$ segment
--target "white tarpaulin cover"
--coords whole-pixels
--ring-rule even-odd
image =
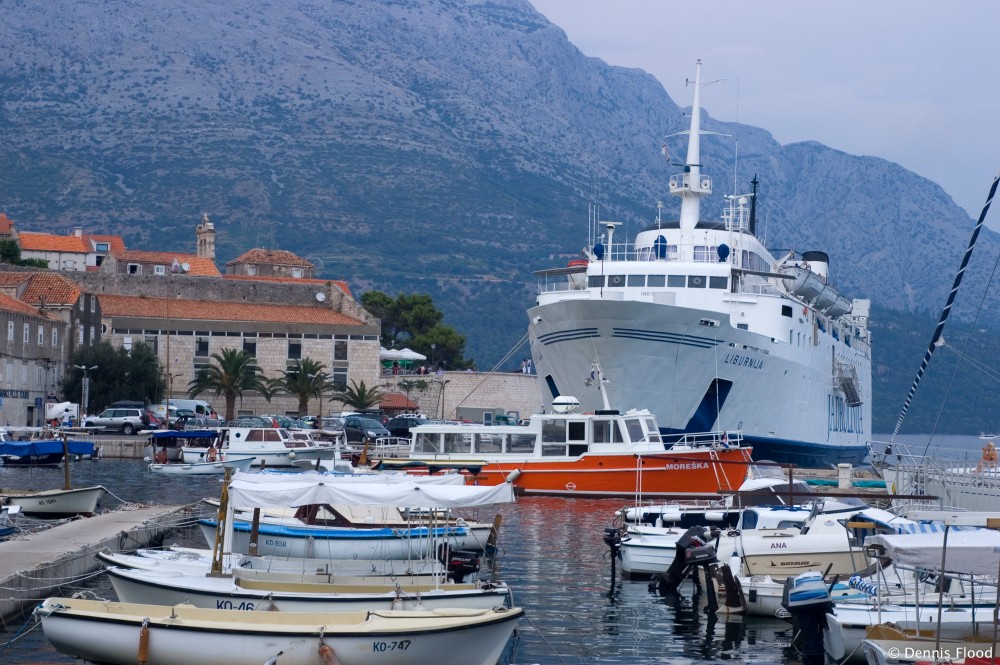
[[[329,483],[378,483],[385,484],[414,483],[424,485],[465,485],[465,477],[457,473],[429,476],[415,476],[400,472],[388,472],[345,474],[328,474],[314,471],[300,472],[268,471],[242,475],[243,479],[249,482],[271,483],[287,481],[289,478],[312,479]]]
[[[347,483],[331,481],[319,474],[290,475],[287,479],[259,481],[258,474],[237,473],[229,487],[230,504],[246,508],[259,507],[287,507],[314,504],[358,504],[400,507],[449,508],[472,507],[514,502],[513,484],[507,483],[491,487],[444,485],[429,485],[414,483],[379,483],[375,482]]]
[[[951,530],[948,534],[945,570],[949,572],[967,573],[996,577],[1000,568],[1000,532],[989,530]],[[942,563],[942,549],[945,533],[918,533],[868,536],[865,540],[865,546],[882,545],[896,565],[939,571]]]

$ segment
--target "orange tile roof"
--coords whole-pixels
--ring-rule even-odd
[[[238,264],[264,264],[285,265],[307,267],[316,267],[312,263],[287,250],[274,250],[259,248],[253,248],[237,258],[226,263],[226,266]]]
[[[224,301],[208,301],[99,294],[99,300],[103,315],[111,317],[158,318],[166,316],[174,319],[216,321],[228,321],[334,325],[363,325],[359,320],[325,307],[294,306]]]
[[[407,399],[405,395],[401,393],[391,392],[389,393],[384,393],[379,405],[382,409],[395,410],[414,410],[419,408],[419,404]]]
[[[351,296],[350,286],[344,280],[337,280],[313,278],[298,278],[283,276],[238,275],[230,274],[224,274],[222,278],[236,280],[259,281],[281,282],[311,284],[322,286],[332,283],[349,296]]]
[[[181,264],[187,263],[191,269],[185,274],[200,276],[222,276],[217,267],[211,259],[199,257],[197,255],[172,252],[133,250],[111,252],[119,261],[148,264],[165,265],[168,269],[176,258]]]
[[[28,281],[34,273],[30,272],[4,271],[0,271],[0,287],[18,286]]]
[[[53,273],[40,273],[32,273],[27,287],[21,295],[21,300],[32,305],[41,305],[43,298],[46,305],[75,305],[80,297],[82,290],[79,285],[61,275]]]
[[[126,249],[125,243],[121,237],[116,235],[98,235],[90,234],[83,237],[90,241],[95,249],[97,243],[108,243],[110,251],[124,252]]]
[[[83,238],[75,236],[62,236],[49,234],[29,232],[21,232],[18,237],[22,251],[41,251],[79,253],[86,254],[91,251],[89,245]]]
[[[17,313],[46,319],[51,318],[45,314],[39,311],[38,309],[12,297],[0,293],[0,311]]]
[[[14,225],[13,221],[8,218],[4,212],[0,212],[0,235],[10,235],[13,233]]]

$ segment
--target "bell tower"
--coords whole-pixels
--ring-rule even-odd
[[[203,213],[201,220],[196,229],[197,250],[196,253],[199,258],[207,258],[214,261],[216,255],[215,251],[216,233],[214,225],[209,219],[207,213]]]

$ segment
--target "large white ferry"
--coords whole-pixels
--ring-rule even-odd
[[[601,409],[603,389],[614,403],[652,411],[665,436],[704,431],[741,431],[756,460],[772,460],[814,467],[863,462],[871,430],[871,339],[867,325],[871,301],[845,298],[830,283],[829,257],[822,251],[787,252],[775,258],[756,237],[756,178],[750,194],[729,196],[720,222],[700,219],[700,200],[712,193],[712,178],[702,173],[700,157],[700,60],[695,82],[686,160],[682,172],[669,177],[669,193],[682,198],[679,220],[665,222],[659,213],[651,226],[639,232],[631,245],[614,237],[618,223],[591,219],[591,239],[582,258],[564,267],[539,271],[537,305],[529,310],[531,350],[545,402],[567,393],[578,397],[584,410]],[[591,373],[596,363],[603,369],[603,380]],[[595,386],[581,392],[581,383]]]

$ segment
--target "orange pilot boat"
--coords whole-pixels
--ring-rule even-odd
[[[663,441],[654,416],[647,410],[632,410],[623,414],[609,408],[591,413],[577,413],[577,399],[563,396],[554,401],[555,414],[534,414],[526,425],[487,425],[452,423],[431,423],[412,428],[410,460],[386,461],[383,466],[413,467],[418,464],[436,470],[455,467],[472,473],[470,482],[493,486],[512,479],[516,491],[525,494],[597,497],[696,498],[717,497],[720,491],[733,491],[742,484],[751,461],[750,448],[743,446],[739,432],[716,432],[686,435],[668,444]]]

